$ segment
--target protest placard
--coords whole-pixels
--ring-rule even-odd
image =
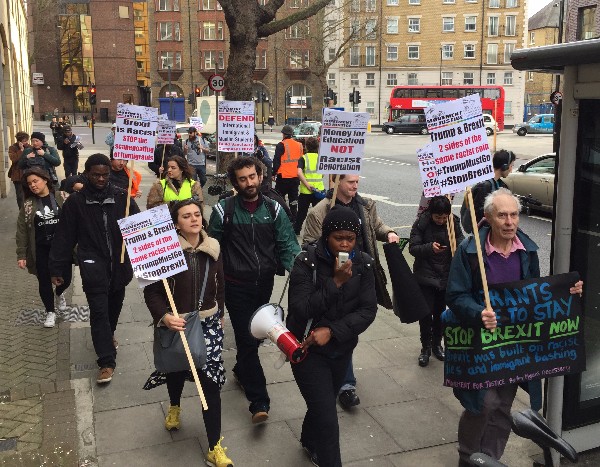
[[[156,133],[158,118],[158,110],[155,108],[118,103],[117,108],[116,127],[114,143],[113,156],[116,159],[132,160],[137,161],[152,162],[154,158],[154,153],[156,142]]]
[[[428,128],[432,142],[432,148],[437,169],[438,180],[441,194],[450,194],[458,192],[481,181],[492,178],[494,174],[491,155],[487,139],[479,94],[474,94],[469,96],[440,104],[429,108],[425,112]]]
[[[426,198],[430,198],[441,194],[439,183],[437,177],[437,170],[435,162],[435,158],[433,152],[432,145],[428,144],[427,146],[418,150],[417,151],[419,170],[422,182],[423,189],[423,193]]]
[[[176,122],[167,120],[163,120],[158,122],[157,127],[157,137],[156,144],[174,144],[175,139],[176,135]]]
[[[254,145],[255,111],[253,101],[230,101],[224,100],[218,102],[218,151],[229,152],[243,152],[254,153]]]
[[[167,278],[187,269],[187,265],[167,205],[161,205],[132,216],[124,218],[118,221],[133,269],[134,275],[138,280],[139,286],[143,287],[159,280]]]
[[[366,132],[370,116],[367,112],[348,112],[324,108],[323,115],[317,172],[323,174],[359,174],[361,170],[361,165],[364,148]]]
[[[446,350],[444,366],[444,385],[462,389],[482,389],[578,372],[585,370],[584,324],[580,296],[569,294],[569,290],[579,279],[579,273],[573,272],[564,274],[489,286],[491,305],[498,315],[498,327],[492,332],[479,325],[470,326],[458,321],[452,311],[446,310],[443,315],[443,331]]]
[[[196,131],[201,133],[204,128],[204,123],[202,117],[198,116],[196,117],[191,117],[189,118],[190,126],[194,127],[198,130]]]

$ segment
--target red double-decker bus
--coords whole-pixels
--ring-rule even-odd
[[[492,115],[497,123],[499,132],[504,129],[504,109],[505,95],[503,87],[497,86],[395,86],[390,94],[389,121],[393,121],[405,114],[424,113],[424,109],[438,103],[463,97],[473,94],[480,94],[483,113]]]

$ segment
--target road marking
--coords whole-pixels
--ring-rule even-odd
[[[537,216],[533,216],[529,215],[528,217],[532,219],[535,219],[544,221],[548,222],[552,222],[552,219],[549,219]]]

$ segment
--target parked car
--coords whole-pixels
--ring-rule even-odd
[[[504,179],[509,189],[516,195],[520,197],[524,203],[525,207],[530,207],[534,209],[549,212],[553,212],[554,200],[555,158],[555,153],[548,153],[533,159],[521,165]]]
[[[405,114],[393,121],[385,122],[382,127],[382,130],[388,134],[399,133],[413,133],[425,135],[428,134],[426,119],[424,114]]]
[[[198,135],[204,139],[204,144],[208,146],[210,151],[206,154],[208,158],[215,159],[217,151],[216,137],[216,133],[208,133],[202,132]],[[184,141],[188,136],[188,131],[191,126],[189,123],[178,123],[176,126],[176,136],[180,141]]]
[[[524,136],[529,133],[536,134],[552,134],[554,127],[554,114],[540,114],[538,115],[533,115],[528,122],[521,124],[516,124],[513,128],[513,133],[516,133],[520,136]]]

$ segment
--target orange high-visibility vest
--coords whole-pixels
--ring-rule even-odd
[[[298,161],[303,155],[303,147],[301,143],[290,138],[282,140],[285,150],[285,151],[281,158],[281,162],[277,172],[283,178],[298,178]]]

